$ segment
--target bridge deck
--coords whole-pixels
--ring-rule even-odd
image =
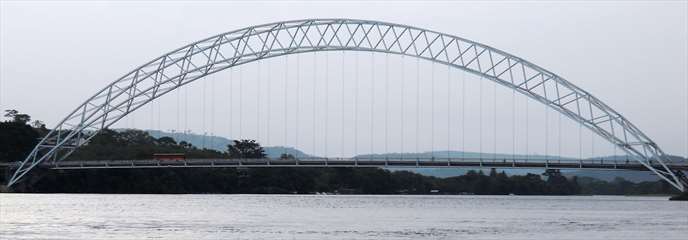
[[[513,159],[484,159],[446,158],[327,158],[305,158],[303,159],[197,159],[175,160],[99,160],[77,161],[65,161],[54,163],[45,163],[40,166],[52,169],[104,169],[127,168],[165,168],[169,167],[184,168],[207,168],[211,167],[238,168],[271,167],[364,167],[425,168],[542,168],[565,169],[622,170],[649,171],[646,167],[633,160],[604,160],[600,159],[590,160],[571,160],[557,159],[553,160]],[[667,165],[676,170],[688,171],[688,163],[674,163]],[[657,168],[661,166],[656,164]]]

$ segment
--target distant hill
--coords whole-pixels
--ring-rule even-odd
[[[615,178],[620,177],[632,182],[655,181],[660,179],[652,173],[647,171],[611,171],[589,170],[561,170],[563,175],[568,176],[589,177],[606,181],[613,181]],[[428,176],[433,176],[442,178],[459,176],[463,175],[470,170],[482,170],[486,175],[490,169],[449,168],[389,168],[390,170],[397,171],[408,171]],[[540,174],[544,173],[544,169],[498,169],[498,171],[503,171],[508,175],[524,175],[529,173],[536,174]]]
[[[647,171],[610,171],[588,170],[569,170],[563,173],[563,175],[568,176],[589,177],[597,179],[612,182],[616,177],[622,178],[631,182],[656,181],[661,179],[655,175],[651,172]]]
[[[227,151],[227,145],[231,143],[231,140],[223,137],[217,136],[209,136],[200,134],[190,133],[172,132],[168,132],[156,130],[144,130],[147,132],[153,137],[157,138],[164,137],[170,137],[174,139],[178,142],[184,141],[190,143],[198,148],[206,148],[221,151]]]

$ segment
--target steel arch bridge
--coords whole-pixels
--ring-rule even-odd
[[[457,68],[503,85],[546,105],[589,129],[623,150],[632,158],[679,190],[684,191],[688,188],[671,168],[665,164],[664,152],[647,136],[623,116],[591,94],[552,72],[523,59],[487,45],[440,32],[405,25],[376,21],[348,19],[307,19],[278,22],[248,27],[210,37],[187,45],[160,56],[135,69],[108,85],[86,100],[54,127],[19,165],[8,183],[8,187],[18,181],[35,167],[44,162],[63,160],[79,147],[85,144],[101,130],[110,126],[142,106],[171,91],[196,80],[225,69],[263,59],[291,54],[324,51],[365,51],[412,56]]]

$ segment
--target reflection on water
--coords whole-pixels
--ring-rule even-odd
[[[0,239],[307,239],[607,239],[684,239],[688,230],[688,202],[669,202],[666,197],[624,197],[570,196],[554,197],[532,196],[436,196],[300,195],[109,195],[45,194],[0,194]]]

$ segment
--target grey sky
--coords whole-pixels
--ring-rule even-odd
[[[410,25],[452,34],[493,46],[528,60],[556,73],[593,94],[627,117],[669,153],[688,156],[688,3],[682,1],[662,2],[565,2],[547,3],[525,2],[454,3],[442,2],[158,2],[3,2],[0,6],[0,109],[13,108],[28,113],[52,126],[85,99],[107,84],[134,68],[165,52],[208,36],[252,25],[291,19],[340,17],[379,20]],[[283,113],[271,123],[265,120],[268,110],[281,113],[284,96],[279,84],[283,84],[285,59],[272,59],[264,63],[251,65],[209,77],[215,80],[196,82],[189,87],[188,113],[203,111],[199,97],[204,87],[218,91],[206,99],[206,118],[184,119],[177,118],[176,95],[165,96],[157,105],[161,115],[145,108],[117,126],[182,130],[184,125],[195,132],[214,130],[218,135],[238,137],[238,120],[232,120],[226,103],[239,92],[236,85],[231,85],[233,94],[223,94],[221,89],[230,89],[227,79],[243,76],[242,93],[254,96],[259,86],[266,92],[268,82],[272,84],[271,101],[263,100],[262,115],[246,113],[241,135],[258,138],[269,145],[282,145],[285,138],[278,123],[284,118]],[[354,133],[362,143],[340,150],[340,141],[353,141],[352,135],[341,136],[340,126],[344,118],[331,114],[321,115],[318,121],[309,120],[313,114],[310,93],[302,93],[299,119],[290,115],[287,122],[301,124],[298,130],[288,129],[287,144],[318,154],[345,155],[372,151],[414,151],[419,144],[419,150],[459,149],[462,144],[458,132],[459,113],[445,110],[459,105],[456,93],[451,93],[453,102],[447,107],[446,93],[438,93],[434,117],[449,120],[419,120],[423,133],[432,124],[435,129],[431,135],[421,137],[421,143],[415,143],[413,129],[407,131],[404,146],[400,145],[400,123],[389,123],[388,147],[380,130],[382,100],[370,98],[370,93],[361,93],[358,117],[373,121],[373,144],[369,139],[371,130],[361,130]],[[359,65],[359,74],[364,86],[371,75],[384,76],[381,67],[371,71],[370,65],[383,66],[386,56],[348,53],[341,68],[341,53],[289,57],[287,65],[294,67],[299,62],[302,91],[321,91],[325,84],[308,85],[313,66],[319,67],[316,77],[324,76],[323,65],[326,57],[331,71],[328,76],[329,92],[340,92],[342,68],[347,78],[354,76],[355,59],[367,63]],[[532,102],[527,147],[524,142],[526,131],[517,125],[518,152],[556,153],[560,144],[566,156],[579,153],[577,129],[573,124],[563,131],[563,143],[549,143],[546,150],[542,141],[545,131],[550,139],[557,138],[557,114],[548,113],[549,128],[543,132],[544,112],[536,112],[543,107]],[[467,135],[477,138],[484,133],[483,143],[465,143],[469,150],[512,152],[512,124],[505,120],[511,117],[511,91],[499,88],[497,102],[498,132],[495,140],[491,121],[479,131],[475,130],[479,119],[467,119]],[[404,66],[407,84],[414,84],[416,66],[420,67],[426,95],[428,76],[434,73],[438,91],[446,91],[446,67],[389,56],[390,78],[402,78],[399,70]],[[483,120],[493,120],[492,84],[486,83],[484,87]],[[477,78],[466,76],[469,82],[469,111],[477,112]],[[592,147],[587,136],[584,140],[586,154],[601,154],[603,147]],[[383,94],[382,81],[374,81],[376,94]],[[393,102],[389,106],[392,116],[401,107]],[[364,107],[372,101],[374,106],[372,117]],[[416,128],[415,120],[409,119],[404,128]],[[361,127],[370,129],[370,121],[359,120]],[[454,70],[452,80],[460,79],[462,74]],[[330,131],[323,130],[323,119],[327,119]],[[341,106],[340,98],[333,98],[331,104]],[[235,99],[231,105],[235,112],[239,105]],[[458,80],[448,86],[458,90]],[[289,78],[293,82],[297,73],[291,72]],[[258,66],[263,74],[258,82]],[[524,108],[524,101],[519,101],[517,107]],[[325,95],[317,93],[317,102]],[[289,104],[296,100],[288,96]],[[266,133],[271,126],[271,137]]]

